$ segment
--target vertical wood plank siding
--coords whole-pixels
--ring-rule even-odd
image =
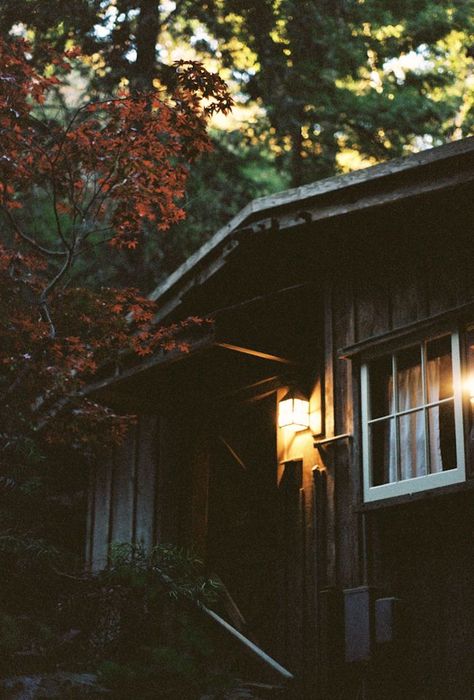
[[[180,519],[182,507],[182,493],[180,493],[178,473],[183,471],[182,456],[185,450],[184,443],[185,438],[182,415],[160,415],[159,445],[158,456],[159,467],[156,500],[155,542],[180,542],[180,530],[181,526]]]
[[[422,697],[422,691],[414,685],[423,679],[430,686],[425,697],[450,683],[456,686],[455,698],[464,697],[458,687],[465,691],[468,676],[456,660],[463,658],[469,625],[461,611],[473,609],[467,592],[473,581],[472,564],[467,562],[469,546],[466,541],[472,503],[468,495],[445,496],[439,501],[415,502],[395,508],[384,508],[361,515],[361,474],[359,360],[338,359],[335,350],[382,335],[474,301],[474,241],[471,221],[472,203],[457,211],[454,202],[443,211],[412,210],[406,213],[406,220],[374,220],[372,231],[366,230],[346,257],[340,256],[326,276],[332,279],[332,289],[325,283],[326,303],[319,302],[325,317],[325,387],[326,435],[336,434],[353,433],[351,446],[341,442],[318,450],[323,471],[315,472],[315,520],[318,532],[319,647],[320,679],[328,698],[337,685],[338,649],[331,647],[331,630],[337,629],[337,604],[334,616],[328,603],[332,592],[369,583],[378,591],[402,599],[409,628],[400,657],[406,665],[390,697]],[[380,687],[386,689],[388,680],[381,674]],[[326,662],[331,670],[323,670]]]
[[[86,548],[86,562],[93,571],[99,571],[107,565],[112,543],[126,542],[140,544],[149,549],[154,543],[156,520],[156,505],[155,488],[157,480],[158,464],[157,454],[158,420],[156,416],[141,415],[136,425],[132,427],[123,444],[115,448],[110,458],[96,465],[91,476],[91,492],[88,519],[88,534]]]
[[[93,571],[97,571],[103,568],[107,565],[109,549],[109,535],[111,506],[110,502],[113,464],[113,455],[111,458],[98,465],[95,470],[95,477],[93,478],[94,488],[94,493],[92,501],[94,510],[93,521],[93,527],[90,548],[90,564]]]
[[[157,443],[158,417],[149,415],[144,415],[140,417],[138,426],[137,439],[135,489],[135,507],[134,542],[143,546],[148,549],[154,545],[154,536],[156,483],[158,466],[157,457]]]
[[[418,591],[427,586],[433,605],[438,605],[442,586],[447,590],[456,583],[451,573],[462,559],[462,547],[455,544],[463,530],[454,504],[451,514],[410,503],[411,519],[397,507],[361,515],[361,471],[359,359],[340,359],[336,350],[406,326],[474,300],[474,244],[467,216],[456,213],[454,203],[450,210],[434,212],[415,207],[407,211],[351,218],[351,232],[335,223],[328,254],[321,242],[314,256],[312,297],[296,311],[317,319],[317,324],[295,325],[304,336],[303,365],[319,390],[310,399],[322,415],[318,423],[325,438],[348,433],[354,438],[313,449],[313,429],[286,435],[284,429],[269,433],[277,444],[278,482],[277,530],[282,564],[276,575],[281,612],[275,626],[285,663],[300,677],[307,697],[351,697],[355,687],[343,687],[344,652],[343,647],[342,590],[368,584],[408,601],[414,637],[406,642],[416,660],[417,644],[424,656],[443,661],[417,618]],[[208,505],[212,502],[213,444],[218,444],[219,425],[227,425],[222,416],[199,415],[200,407],[187,401],[165,416],[140,416],[137,428],[110,461],[99,466],[95,472],[88,529],[88,556],[94,571],[106,565],[111,542],[128,540],[151,546],[154,542],[194,543],[205,558],[209,532],[218,528]],[[237,401],[229,397],[229,425],[254,458],[258,453],[258,434],[236,409]],[[465,658],[452,625],[449,639],[441,628],[433,632],[454,658]],[[262,503],[272,497],[267,482],[257,482]],[[464,635],[466,624],[451,601],[446,601]],[[411,540],[417,543],[420,566],[410,552]],[[452,520],[451,543],[441,529]],[[469,584],[457,582],[464,597]],[[419,613],[427,618],[433,612],[427,608]],[[281,386],[274,403],[287,391]],[[268,310],[270,324],[278,319]],[[418,576],[418,588],[409,585]]]
[[[137,426],[131,428],[122,446],[117,447],[113,473],[112,504],[111,530],[108,536],[111,544],[117,542],[133,542],[133,530],[135,490],[136,451],[136,440]]]

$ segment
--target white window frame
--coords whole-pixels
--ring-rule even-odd
[[[456,468],[441,472],[433,473],[390,483],[372,486],[371,481],[372,470],[370,449],[369,430],[370,417],[369,412],[370,390],[369,369],[369,361],[363,363],[361,367],[361,402],[363,469],[363,482],[364,502],[371,502],[398,496],[408,495],[465,481],[466,475],[463,406],[462,371],[460,336],[459,332],[451,332],[452,368],[453,372],[454,408],[456,448]],[[380,357],[387,356],[393,357],[399,350],[421,344],[440,336],[435,335],[402,345],[394,350],[381,354]],[[423,404],[422,408],[439,405],[439,402]]]

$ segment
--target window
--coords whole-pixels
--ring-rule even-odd
[[[461,379],[461,359],[459,335],[455,333],[429,339],[372,360],[362,366],[362,403],[364,482],[364,501],[370,501],[411,493],[463,481],[465,476],[463,413],[463,393]]]

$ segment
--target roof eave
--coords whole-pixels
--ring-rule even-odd
[[[474,179],[474,161],[469,168],[458,169],[452,167],[453,163],[466,156],[474,156],[474,136],[412,155],[396,159],[347,174],[330,178],[253,200],[150,294],[151,299],[163,302],[156,320],[160,321],[166,318],[177,306],[184,293],[197,283],[201,283],[224,265],[228,255],[238,244],[236,235],[249,228],[256,232],[270,228],[276,224],[279,229],[300,225],[305,221],[319,221],[366,208],[382,205],[391,201],[451,187]],[[450,171],[435,181],[423,182],[424,174],[429,167],[451,162]],[[362,189],[365,185],[369,190],[365,195],[349,201],[344,200],[343,194]],[[331,194],[340,194],[342,201],[323,205],[324,200]],[[376,190],[384,182],[388,186],[383,196]],[[390,190],[390,180],[395,184]]]

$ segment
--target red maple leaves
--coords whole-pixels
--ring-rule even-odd
[[[214,112],[227,112],[233,104],[223,80],[207,72],[199,63],[179,61],[176,65],[176,87],[172,95],[161,91],[140,94],[123,92],[106,99],[78,106],[72,113],[54,118],[42,107],[72,66],[78,52],[61,55],[51,53],[44,74],[33,66],[28,44],[15,38],[8,42],[0,39],[0,204],[2,232],[0,251],[0,394],[2,398],[3,442],[11,444],[16,431],[44,432],[48,440],[65,439],[66,423],[79,442],[92,438],[96,425],[118,427],[110,411],[86,399],[83,390],[99,368],[131,352],[146,356],[158,349],[186,347],[178,334],[181,329],[197,322],[196,318],[171,328],[157,328],[153,322],[156,311],[154,302],[139,296],[135,290],[89,289],[66,285],[82,254],[93,246],[106,242],[116,247],[135,248],[142,241],[144,222],[152,222],[158,232],[185,217],[180,203],[185,191],[189,165],[200,154],[210,149],[206,125]],[[46,235],[39,235],[21,214],[24,200],[39,197],[50,202],[53,225]]]

